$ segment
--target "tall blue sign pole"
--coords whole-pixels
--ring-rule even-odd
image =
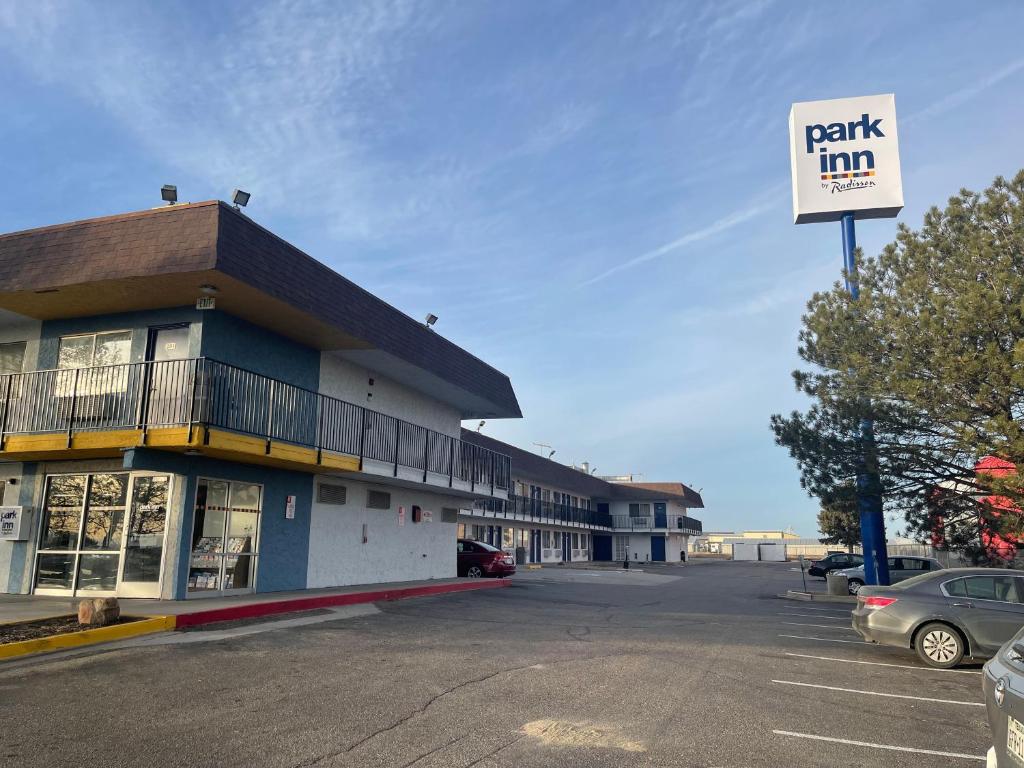
[[[841,222],[847,288],[854,303],[859,299],[858,272],[856,258],[855,218],[866,219],[895,218],[904,206],[899,155],[898,132],[894,94],[889,94],[793,103],[789,117],[790,153],[792,175],[794,224]],[[856,503],[861,525],[866,584],[889,584],[889,577],[882,498],[873,421],[863,417],[852,436],[856,443],[855,475]],[[870,400],[863,402],[865,413],[869,415],[871,404]]]
[[[871,585],[888,585],[890,581],[880,485],[877,472],[872,466],[874,447],[873,420],[864,417],[859,424],[859,451],[856,482],[856,501],[860,520],[864,559],[865,583]],[[846,278],[846,287],[854,301],[860,300],[857,274],[855,222],[854,212],[846,212],[840,217]]]

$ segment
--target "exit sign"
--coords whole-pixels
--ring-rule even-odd
[[[215,297],[211,296],[204,296],[197,299],[196,304],[196,310],[210,310],[215,309]]]

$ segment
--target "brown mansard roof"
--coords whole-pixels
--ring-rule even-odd
[[[92,219],[0,235],[0,308],[42,320],[194,305],[203,284],[217,286],[216,307],[320,350],[335,350],[341,356],[394,377],[457,407],[463,418],[522,416],[509,377],[327,267],[221,201],[208,201]]]

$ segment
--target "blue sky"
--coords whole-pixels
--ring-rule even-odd
[[[236,185],[252,192],[249,215],[414,317],[439,314],[437,330],[510,375],[527,418],[487,423],[485,432],[523,446],[548,442],[563,462],[588,460],[602,473],[640,472],[649,480],[681,480],[704,490],[706,530],[786,526],[814,536],[815,504],[802,493],[789,455],[773,444],[768,415],[802,406],[791,382],[801,312],[809,295],[840,277],[839,226],[791,224],[787,122],[791,101],[895,92],[907,206],[898,220],[917,227],[924,210],[965,186],[977,189],[1024,166],[1020,127],[1024,122],[1024,4],[1017,2],[735,2],[373,2],[61,3],[13,1],[0,4],[0,55],[5,183],[0,188],[0,232],[156,205],[162,183],[177,183],[181,200],[225,198]],[[894,236],[896,220],[860,223],[859,242],[871,254]]]

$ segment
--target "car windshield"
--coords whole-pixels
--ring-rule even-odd
[[[496,552],[501,551],[500,549],[484,542],[479,542],[479,541],[474,543],[478,544],[477,545],[490,552]]]

